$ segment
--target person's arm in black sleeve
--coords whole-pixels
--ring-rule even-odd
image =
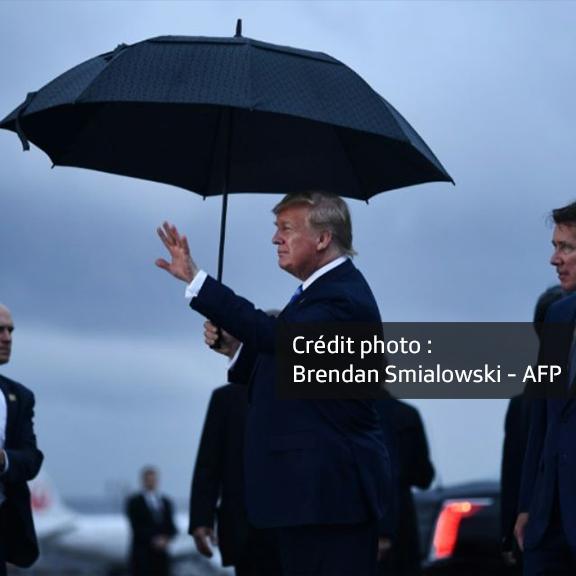
[[[256,358],[256,352],[249,346],[243,345],[238,357],[228,371],[228,381],[235,384],[248,385],[250,381]]]
[[[518,446],[518,440],[523,397],[519,396],[510,400],[505,417],[504,436],[501,469],[501,488],[500,511],[502,546],[504,552],[514,550],[514,526],[516,521],[522,469],[525,446]]]
[[[221,389],[213,391],[208,408],[197,456],[191,488],[189,526],[189,533],[193,536],[198,551],[205,556],[212,557],[212,551],[210,545],[216,543],[214,528],[216,513],[216,507],[221,493],[223,474],[224,430],[223,425],[226,418],[225,406]]]
[[[172,501],[169,498],[165,497],[164,502],[166,509],[166,532],[165,536],[171,539],[179,532],[174,522],[174,509]]]
[[[223,471],[223,419],[226,415],[222,413],[224,408],[219,391],[215,390],[211,396],[205,420],[197,455],[191,489],[189,534],[198,526],[213,527],[215,518],[216,506],[220,495]]]
[[[435,470],[429,455],[429,449],[423,422],[418,412],[415,408],[412,413],[411,424],[409,431],[410,437],[410,449],[409,453],[405,454],[404,470],[403,474],[405,480],[408,485],[417,487],[421,489],[426,489],[430,486],[435,475]]]

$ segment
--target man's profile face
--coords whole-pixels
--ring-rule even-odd
[[[10,359],[12,342],[12,334],[14,327],[13,321],[9,310],[2,306],[0,306],[0,365],[8,363]]]
[[[318,249],[319,232],[313,229],[309,223],[309,215],[310,207],[304,204],[289,206],[277,214],[275,224],[277,229],[272,241],[277,247],[278,263],[281,268],[303,281],[307,278],[317,269],[320,256]]]
[[[557,224],[554,229],[552,243],[554,247],[554,252],[551,258],[551,264],[556,267],[560,284],[563,290],[569,292],[576,291],[576,223],[573,225]]]
[[[158,484],[158,477],[155,471],[148,470],[144,473],[142,478],[143,484],[144,489],[150,491],[156,491]]]

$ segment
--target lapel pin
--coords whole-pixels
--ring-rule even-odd
[[[7,395],[9,396],[8,397],[9,401],[14,402],[17,400],[17,396],[11,393]]]

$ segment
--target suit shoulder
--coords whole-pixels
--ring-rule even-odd
[[[126,505],[128,506],[132,506],[139,502],[142,498],[142,495],[139,493],[135,493],[130,495],[126,498]]]
[[[220,398],[232,395],[236,393],[236,388],[241,386],[233,383],[228,383],[214,389],[211,396]]]
[[[576,314],[576,293],[565,297],[551,305],[546,316],[546,321],[552,322],[562,320],[572,319]],[[572,318],[565,318],[569,316]]]
[[[418,409],[415,407],[401,400],[395,400],[395,411],[398,421],[402,426],[402,428],[414,427],[418,426],[422,423],[422,419]]]
[[[22,384],[4,376],[0,375],[0,383],[2,384],[13,393],[14,393],[24,398],[33,398],[34,396],[33,392],[28,388]]]
[[[304,298],[308,300],[309,305],[330,302],[335,317],[331,320],[367,322],[381,322],[379,311],[375,298],[367,282],[362,274],[350,261],[346,262],[322,276],[306,290]]]
[[[215,404],[219,406],[224,404],[228,404],[237,401],[238,398],[246,396],[247,392],[247,388],[245,385],[234,383],[228,383],[213,390],[211,397],[211,404]]]
[[[397,402],[397,409],[404,415],[413,417],[420,418],[419,410],[414,406],[404,401],[400,400],[396,400]]]

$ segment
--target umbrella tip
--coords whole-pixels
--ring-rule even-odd
[[[242,37],[242,19],[240,18],[237,19],[236,28],[235,37]]]

